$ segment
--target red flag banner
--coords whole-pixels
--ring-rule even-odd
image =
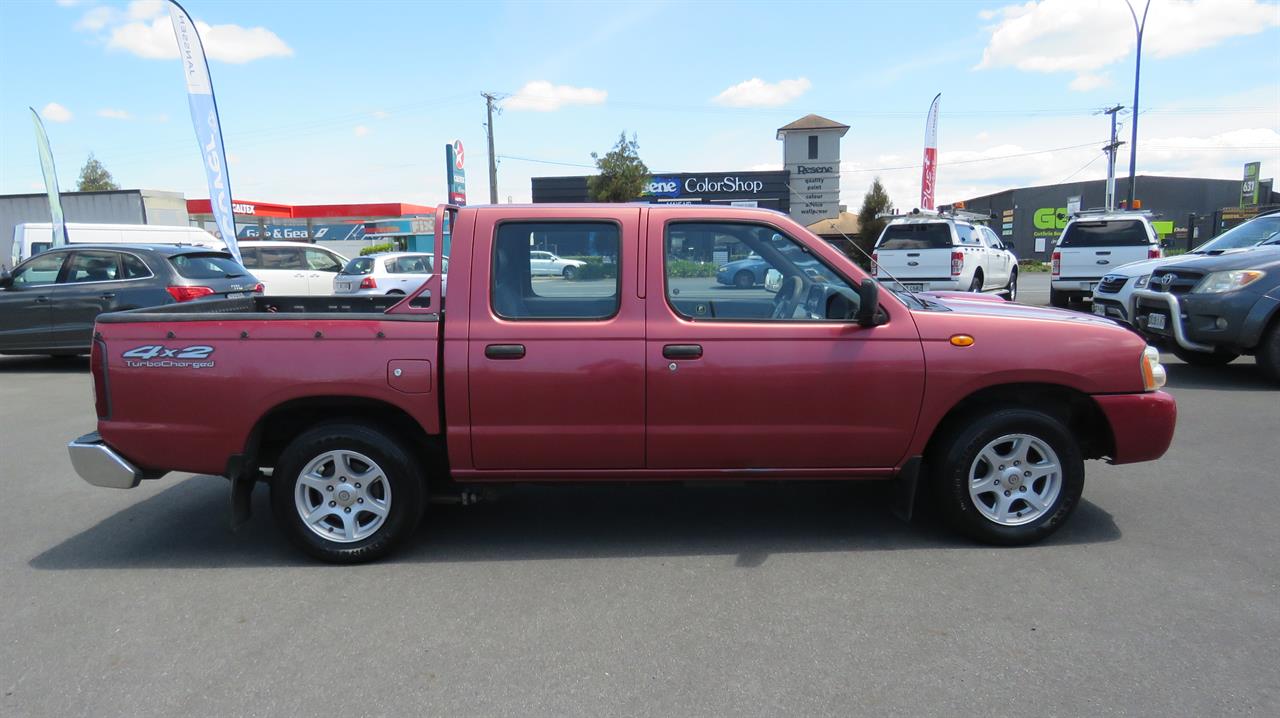
[[[935,192],[937,161],[937,132],[939,105],[941,92],[933,100],[928,113],[926,124],[920,208],[931,210],[935,208]]]

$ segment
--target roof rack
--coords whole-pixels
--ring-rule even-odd
[[[1116,214],[1123,215],[1140,215],[1150,217],[1158,216],[1153,211],[1142,209],[1132,209],[1134,210],[1119,208],[1115,209],[1097,208],[1091,208],[1077,210],[1069,215],[1072,217],[1076,217],[1094,215],[1112,215]]]
[[[994,215],[990,213],[984,213],[953,209],[937,210],[928,210],[916,208],[907,213],[903,214],[888,212],[877,213],[876,219],[902,219],[923,218],[958,219],[973,222],[981,222],[993,220]]]

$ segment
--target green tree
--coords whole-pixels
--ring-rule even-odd
[[[866,254],[855,251],[853,258],[863,265],[869,265],[867,258],[886,223],[885,219],[877,219],[876,215],[885,212],[892,212],[892,203],[879,178],[876,177],[864,197],[862,206],[858,214],[859,224],[859,233],[856,239],[857,244]]]
[[[114,181],[111,174],[91,152],[85,164],[80,171],[77,187],[77,191],[89,191],[118,190],[119,186]]]
[[[639,156],[637,138],[634,133],[629,141],[624,131],[611,151],[602,156],[592,152],[591,156],[599,170],[599,174],[588,179],[588,188],[591,199],[598,202],[630,202],[639,198],[650,176],[649,170]]]

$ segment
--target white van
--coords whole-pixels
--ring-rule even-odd
[[[66,223],[69,243],[120,244],[168,244],[197,246],[220,250],[225,250],[225,243],[200,227],[153,225]],[[52,245],[52,223],[23,223],[15,226],[12,246],[9,259],[11,268],[30,257],[49,249]]]

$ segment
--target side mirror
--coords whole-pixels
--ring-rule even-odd
[[[0,289],[7,289],[12,285],[13,281],[12,275],[8,269],[0,269]]]
[[[783,276],[779,270],[771,268],[766,271],[765,276],[764,287],[766,291],[776,294],[780,289],[782,284]]]
[[[870,327],[878,325],[879,301],[878,302],[879,284],[874,279],[863,279],[857,290],[859,298],[859,306],[856,318],[859,325],[865,327]]]

